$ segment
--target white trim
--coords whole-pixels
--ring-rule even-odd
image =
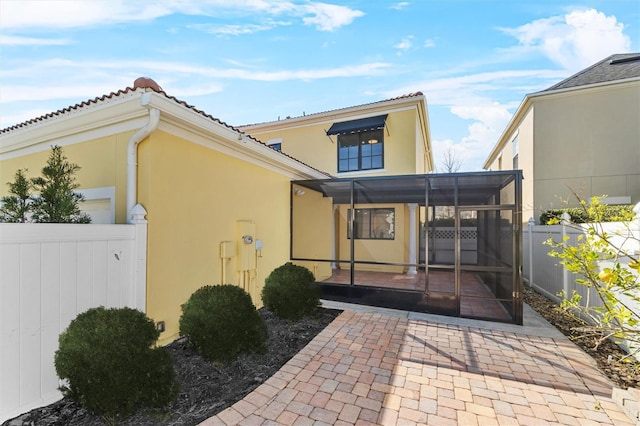
[[[86,201],[109,200],[110,206],[110,218],[111,224],[115,224],[115,186],[110,186],[108,187],[101,187],[85,189],[79,189],[75,191],[83,195]]]
[[[335,175],[338,177],[347,177],[352,176],[367,175],[371,175],[373,176],[378,174],[379,173],[386,173],[386,168],[381,168],[383,169],[375,169],[363,170],[344,172],[340,172]]]

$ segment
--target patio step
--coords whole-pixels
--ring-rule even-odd
[[[640,425],[640,389],[636,388],[629,388],[626,390],[613,387],[612,397],[613,401],[621,408],[626,415],[639,425]]]

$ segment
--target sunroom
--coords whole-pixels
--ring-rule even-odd
[[[506,171],[347,178],[297,181],[291,182],[291,260],[312,270],[323,299],[470,318],[522,324],[521,229],[521,170]]]

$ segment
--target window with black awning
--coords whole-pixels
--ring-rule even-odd
[[[329,135],[336,135],[383,129],[385,125],[388,114],[383,115],[342,122],[334,123],[326,133]]]

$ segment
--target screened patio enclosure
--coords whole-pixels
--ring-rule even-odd
[[[312,270],[323,299],[335,300],[415,311],[522,324],[521,229],[521,170],[507,171],[349,178],[295,181],[291,182],[291,260]]]

